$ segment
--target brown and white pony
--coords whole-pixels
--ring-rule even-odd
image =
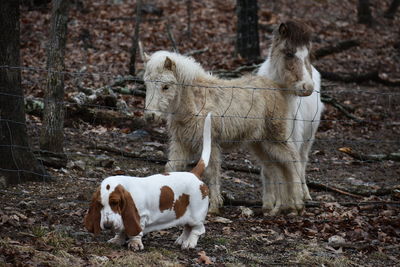
[[[268,78],[281,85],[289,87],[296,83],[298,87],[312,87],[313,91],[311,95],[304,97],[300,97],[293,95],[290,104],[290,111],[288,119],[292,121],[292,133],[288,141],[294,143],[300,154],[301,166],[300,174],[305,200],[311,200],[305,177],[306,166],[310,150],[315,138],[315,134],[319,125],[324,106],[320,98],[320,90],[321,80],[319,72],[312,66],[310,61],[311,41],[311,33],[309,27],[303,23],[298,21],[289,21],[279,25],[274,32],[272,44],[267,58],[260,68],[257,74]],[[261,179],[267,183],[263,185],[263,194],[266,198],[263,201],[264,208],[274,207],[281,197],[277,193],[281,191],[276,187],[280,187],[284,181],[283,172],[278,162],[271,162],[268,169],[262,169],[262,174],[265,178]]]

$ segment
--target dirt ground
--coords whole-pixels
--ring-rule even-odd
[[[0,190],[0,266],[201,266],[208,260],[218,266],[302,266],[400,266],[400,162],[395,160],[372,161],[358,160],[338,150],[345,147],[364,155],[400,153],[400,88],[372,82],[359,84],[323,81],[323,92],[345,105],[350,112],[365,121],[356,122],[332,105],[325,103],[325,109],[307,169],[307,177],[313,199],[302,216],[262,216],[258,202],[261,198],[259,177],[252,171],[239,171],[234,168],[253,167],[258,165],[244,149],[224,154],[223,162],[232,167],[222,169],[222,189],[227,201],[220,215],[208,215],[206,226],[206,234],[200,238],[197,249],[184,251],[173,244],[182,229],[174,228],[148,234],[144,238],[145,251],[133,252],[124,247],[117,247],[105,243],[113,234],[107,230],[95,237],[84,229],[83,219],[95,188],[107,176],[118,174],[141,176],[162,172],[167,143],[165,126],[153,125],[138,130],[128,122],[117,125],[90,123],[78,119],[66,122],[65,135],[65,149],[68,159],[67,167],[58,169],[46,167],[56,181],[50,183],[32,182]],[[339,73],[364,73],[378,69],[382,76],[395,80],[400,79],[400,39],[398,31],[399,15],[392,21],[381,17],[390,1],[370,1],[376,25],[368,27],[356,23],[356,1],[286,1],[271,1],[270,6],[260,0],[260,27],[262,54],[266,55],[271,27],[278,21],[293,18],[304,18],[315,31],[314,44],[316,48],[336,43],[340,40],[357,39],[362,44],[352,49],[325,57],[314,63],[318,69]],[[127,72],[129,39],[133,21],[124,18],[130,16],[134,7],[130,4],[112,5],[107,1],[94,1],[83,8],[74,7],[71,12],[69,52],[66,59],[67,68],[72,71],[84,69],[90,73],[107,73],[103,75],[69,75],[66,82],[67,96],[74,94],[78,82],[94,88],[110,83],[119,74]],[[168,16],[182,52],[208,47],[209,51],[195,57],[209,69],[234,69],[244,63],[232,57],[234,43],[229,36],[234,36],[234,1],[194,1],[192,42],[186,42],[179,33],[185,30],[185,8],[180,1],[151,1],[165,12],[162,18],[146,15],[143,30],[143,42],[148,51],[172,48],[169,39],[156,31],[166,29],[165,20]],[[23,6],[21,30],[22,56],[24,66],[43,67],[46,25],[49,18],[48,10],[29,10]],[[27,95],[40,97],[45,75],[39,71],[24,70],[23,85]],[[32,148],[37,149],[41,123],[40,118],[28,115],[27,122]],[[83,38],[79,39],[84,29],[90,29],[92,46],[82,54]],[[123,96],[132,109],[143,107],[143,98],[135,96]],[[120,150],[120,153],[103,150],[105,146]],[[135,157],[123,156],[124,151],[139,156]],[[240,200],[244,203],[240,207],[235,200]]]

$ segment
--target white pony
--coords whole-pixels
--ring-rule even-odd
[[[321,114],[324,110],[324,106],[320,98],[321,77],[319,73],[310,63],[309,53],[311,46],[310,32],[307,26],[300,22],[296,21],[290,21],[281,24],[274,32],[273,41],[267,58],[258,71],[257,74],[268,78],[276,82],[285,86],[287,78],[284,74],[291,73],[293,69],[303,70],[301,72],[305,77],[311,74],[314,90],[310,96],[304,97],[293,96],[290,108],[290,114],[289,119],[293,120],[292,129],[292,134],[289,141],[295,143],[301,158],[301,179],[306,201],[311,199],[308,188],[306,184],[305,173],[309,153],[315,138],[315,134],[318,128],[320,122]],[[262,170],[265,176],[268,184],[265,188],[267,191],[263,193],[268,196],[273,201],[280,197],[276,195],[276,185],[283,182],[282,177],[278,175],[279,164],[272,164],[271,165],[272,170]]]

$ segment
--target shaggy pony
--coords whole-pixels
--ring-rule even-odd
[[[159,51],[149,56],[145,55],[146,67],[144,78],[146,86],[146,118],[158,120],[162,117],[166,117],[169,136],[170,136],[168,162],[166,166],[166,171],[184,170],[191,157],[199,152],[201,148],[202,132],[204,117],[207,113],[212,112],[212,149],[209,166],[205,174],[210,190],[210,212],[217,213],[219,208],[223,203],[220,191],[220,179],[221,149],[229,149],[241,146],[247,147],[258,159],[264,170],[268,169],[272,162],[278,162],[282,169],[284,182],[277,190],[272,199],[268,196],[263,195],[263,209],[266,214],[276,214],[283,211],[302,211],[304,207],[304,194],[301,184],[300,171],[302,167],[298,150],[293,142],[288,142],[291,134],[291,121],[287,119],[294,94],[304,96],[311,94],[310,88],[283,88],[274,82],[264,77],[251,75],[236,79],[228,80],[218,78],[205,71],[194,59],[175,53],[164,51]],[[263,187],[267,186],[267,182],[262,174]]]

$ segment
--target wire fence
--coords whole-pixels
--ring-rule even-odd
[[[0,66],[0,69],[22,71],[22,85],[27,94],[23,96],[0,92],[0,97],[23,98],[29,116],[27,121],[11,121],[0,116],[0,122],[26,125],[30,134],[30,147],[7,144],[0,146],[15,149],[33,150],[43,164],[48,164],[45,158],[54,155],[49,151],[40,149],[39,139],[44,102],[41,92],[46,86],[47,74],[56,72],[64,75],[66,96],[64,100],[55,104],[63,106],[66,118],[64,154],[67,162],[72,163],[81,157],[89,159],[96,153],[103,154],[132,161],[148,162],[150,167],[144,172],[137,172],[130,167],[126,174],[142,176],[152,174],[161,169],[168,161],[168,146],[170,142],[182,141],[196,144],[201,143],[201,136],[187,136],[172,141],[167,128],[149,123],[142,119],[145,112],[158,112],[164,117],[182,116],[179,110],[171,111],[152,109],[146,106],[143,99],[145,92],[143,78],[118,76],[116,71],[128,61],[128,49],[134,21],[135,1],[120,6],[111,4],[107,1],[99,1],[78,5],[79,0],[71,11],[72,22],[68,26],[72,34],[69,50],[72,54],[66,56],[66,65],[70,70],[59,72],[38,66],[44,61],[37,57],[27,59],[32,43],[41,54],[45,45],[40,36],[44,36],[45,27],[35,29],[35,34],[31,35],[31,26],[27,23],[22,23],[23,62],[32,62],[29,66]],[[230,90],[230,98],[222,104],[226,111],[213,115],[214,119],[221,122],[220,132],[224,132],[223,122],[238,120],[281,122],[291,124],[289,133],[285,139],[239,137],[230,139],[215,137],[215,141],[221,145],[229,145],[238,148],[232,153],[223,150],[221,159],[223,183],[229,183],[239,177],[254,195],[259,195],[261,186],[259,181],[260,165],[271,163],[283,163],[274,159],[258,160],[245,149],[240,148],[263,142],[271,144],[285,142],[300,147],[305,143],[314,143],[310,152],[306,175],[309,181],[321,181],[328,185],[346,185],[348,178],[356,178],[365,182],[389,187],[397,184],[396,179],[385,179],[385,177],[398,177],[398,161],[393,159],[400,148],[398,136],[400,122],[398,106],[400,91],[367,87],[326,85],[324,80],[321,92],[316,92],[322,100],[328,96],[342,102],[341,109],[354,116],[347,116],[327,102],[321,118],[317,114],[304,119],[298,116],[302,100],[296,103],[294,115],[289,117],[275,115],[274,109],[267,118],[262,114],[252,114],[253,104],[260,100],[254,95],[260,91],[290,90],[286,88],[260,88],[253,86],[216,86],[174,83],[178,86],[196,87],[206,90]],[[192,9],[183,8],[180,1],[162,1],[156,4],[164,14],[147,13],[143,10],[141,39],[147,52],[161,49],[172,49],[182,51],[196,51],[196,42],[206,40],[201,49],[210,49],[211,55],[198,54],[201,59],[208,58],[209,68],[224,66],[223,58],[233,54],[236,39],[235,26],[235,1],[221,2],[215,1],[210,5],[194,1]],[[272,14],[266,13],[259,17],[261,50],[266,50],[270,43],[278,3],[259,3],[259,11],[273,10]],[[249,108],[237,114],[229,112],[237,90],[249,91]],[[294,123],[301,123],[310,128],[320,125],[316,136],[311,134],[302,138],[293,138]],[[194,156],[190,158],[178,158],[171,161],[193,163],[198,159]],[[191,118],[199,122],[204,115],[201,107]],[[224,20],[208,20],[222,12],[226,15]],[[304,10],[304,17],[316,21],[308,8]],[[351,155],[341,152],[339,148],[349,148],[355,153]],[[115,173],[115,165],[105,168],[110,175]],[[109,61],[103,59],[110,50],[112,54]],[[146,83],[163,84],[161,80],[153,80]],[[39,16],[35,19],[43,23],[44,16]],[[24,172],[20,170],[1,169],[5,171]],[[225,49],[215,49],[215,43]],[[297,160],[303,163],[308,159],[302,158]],[[244,32],[243,39],[250,38]],[[208,102],[207,95],[202,102]],[[89,177],[91,172],[84,171]],[[75,62],[84,62],[82,66]],[[197,123],[199,132],[201,123]],[[285,162],[294,162],[291,158]],[[225,73],[216,71],[217,75]]]
[[[373,88],[368,90],[348,88],[337,91],[333,85],[325,89],[322,93],[338,98],[342,95],[358,98],[361,94],[365,101],[382,105],[384,109],[380,111],[384,119],[378,121],[372,117],[363,119],[363,123],[358,123],[339,114],[339,118],[325,115],[320,119],[314,116],[312,120],[306,119],[276,117],[267,118],[261,115],[255,116],[242,115],[214,114],[214,118],[225,119],[302,121],[306,123],[320,122],[320,129],[317,137],[311,136],[303,140],[298,140],[291,138],[284,140],[242,138],[227,140],[214,140],[220,144],[226,143],[245,145],[267,141],[271,143],[284,141],[299,144],[306,142],[314,142],[306,175],[314,180],[320,180],[329,185],[335,184],[344,174],[365,180],[365,184],[375,184],[375,179],[381,184],[382,176],[389,176],[398,175],[395,169],[398,164],[390,155],[397,153],[400,147],[400,143],[395,131],[400,124],[395,108],[391,106],[399,99],[400,93],[395,91],[378,91]],[[93,153],[110,154],[130,160],[161,164],[157,169],[167,162],[166,154],[168,143],[175,140],[170,140],[167,130],[153,136],[150,130],[156,126],[144,122],[140,127],[130,125],[129,134],[114,130],[109,133],[102,131],[96,135],[96,131],[86,133],[82,138],[75,138],[70,131],[65,131],[65,154],[67,161],[72,162],[78,157],[93,157]],[[106,75],[110,81],[106,87],[114,94],[117,100],[130,99],[141,100],[140,104],[132,105],[126,104],[123,108],[119,108],[115,103],[111,105],[99,104],[97,100],[92,103],[80,103],[73,99],[81,90],[69,91],[67,99],[57,104],[62,105],[66,112],[66,118],[71,107],[108,112],[112,111],[116,113],[116,120],[120,115],[126,120],[130,118],[141,118],[144,112],[156,111],[162,113],[165,117],[182,115],[178,113],[155,110],[148,110],[144,104],[143,96],[139,97],[134,96],[131,90],[129,95],[119,94],[115,88],[131,85],[131,88],[143,87],[144,81],[136,77],[130,78],[121,85],[111,87],[119,78],[110,73],[85,73],[74,71],[61,72],[69,77],[90,79],[97,75]],[[259,194],[259,181],[257,177],[260,170],[253,157],[245,151],[239,150],[235,157],[225,151],[220,163],[223,169],[223,183],[230,182],[233,170],[233,177],[240,177],[255,195]],[[29,118],[26,124],[30,133],[31,144],[28,148],[12,144],[0,146],[15,149],[33,150],[39,158],[45,159],[52,152],[39,149],[38,138],[41,125],[40,119]],[[7,69],[40,73],[41,81],[36,82],[37,88],[44,88],[48,70],[42,68],[18,66],[0,66]],[[231,99],[233,99],[235,90],[287,90],[283,88],[257,88],[234,86],[227,86],[231,91]],[[351,158],[347,155],[337,151],[342,147],[349,147],[360,152],[361,156]],[[113,121],[101,122],[101,118],[93,116],[85,122],[91,125],[112,125]],[[4,93],[0,93],[0,96],[24,98],[26,105],[31,99],[44,103],[43,99],[22,96]],[[362,131],[371,132],[381,129],[388,132],[384,134],[365,135]],[[192,136],[187,136],[185,142],[198,143],[202,141]],[[196,161],[195,157],[173,160],[189,163]],[[25,124],[25,122],[11,121],[1,117],[0,121],[7,123]],[[341,165],[343,172],[337,170],[333,171],[334,180],[330,178],[332,169]],[[394,186],[398,183],[392,180],[384,183],[386,187]],[[143,137],[139,134],[133,138],[131,134],[141,130],[146,132]],[[153,151],[140,150],[136,152],[131,152],[133,148],[143,147]],[[197,120],[201,119],[205,115],[200,113],[191,115]],[[385,154],[386,157],[371,158],[369,154]],[[323,135],[323,129],[329,127],[332,135]],[[31,172],[24,170],[1,169],[2,171],[19,172]],[[209,90],[218,90],[224,87],[217,86],[205,87]],[[148,175],[157,172],[149,168],[142,175]],[[69,79],[67,86],[73,87],[73,79]],[[127,126],[125,122],[116,127],[121,129]],[[38,112],[30,112],[35,115],[42,113],[43,105]],[[107,140],[108,145],[101,142],[102,137]],[[74,117],[72,121],[78,121],[80,117]],[[268,160],[268,163],[279,162],[275,160]],[[349,129],[349,133],[343,132],[343,129]],[[335,132],[335,127],[343,128]],[[360,177],[360,171],[366,175]],[[159,83],[162,81],[145,81]],[[112,174],[114,169],[107,170]],[[251,103],[258,100],[252,98]],[[295,107],[296,113],[300,107]],[[333,113],[331,109],[325,112]],[[44,159],[41,164],[47,164]],[[86,143],[85,147],[79,144]],[[139,116],[133,114],[140,112]],[[346,169],[350,164],[352,168]],[[200,86],[192,84],[188,86]],[[185,84],[175,84],[181,86]]]

